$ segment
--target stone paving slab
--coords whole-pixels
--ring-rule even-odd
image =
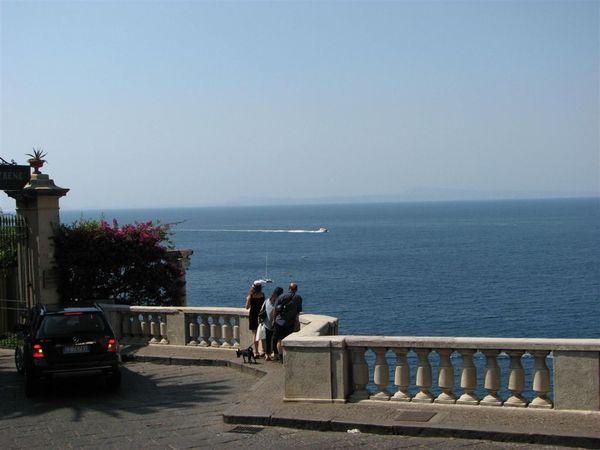
[[[196,358],[198,362],[210,358],[230,367],[241,366],[247,370],[253,370],[263,376],[238,405],[224,412],[224,421],[229,423],[293,427],[303,429],[341,431],[356,428],[364,432],[413,436],[453,437],[491,440],[600,448],[600,412],[587,412],[505,408],[370,401],[342,404],[283,402],[283,365],[262,361],[257,364],[245,365],[235,358],[235,352],[213,349],[204,349],[184,347],[169,347],[168,351],[175,363],[179,357]],[[168,349],[148,346],[133,350],[138,357],[159,356]],[[273,396],[265,396],[263,392],[273,392]],[[429,420],[415,419],[430,416]]]
[[[126,362],[123,368],[123,387],[119,393],[108,393],[101,380],[85,379],[52,383],[40,397],[31,400],[24,397],[23,380],[15,371],[11,352],[0,349],[0,449],[36,448],[55,449],[75,448],[126,449],[238,448],[246,446],[269,449],[305,448],[318,449],[343,448],[374,448],[381,449],[404,448],[451,449],[466,448],[482,449],[561,448],[556,446],[531,445],[454,437],[438,437],[349,433],[345,427],[365,425],[360,421],[354,423],[339,421],[341,432],[288,428],[279,426],[255,427],[257,434],[231,432],[239,425],[224,423],[223,416],[237,411],[240,417],[247,417],[248,411],[271,422],[276,415],[289,421],[286,426],[300,427],[303,416],[293,416],[300,412],[317,423],[322,423],[328,411],[319,407],[358,406],[354,405],[306,405],[283,403],[277,389],[282,389],[275,379],[269,381],[269,377],[283,378],[282,366],[276,363],[260,363],[256,365],[240,365],[232,351],[174,348],[170,346],[159,349],[148,347],[138,350],[137,362]],[[184,357],[195,358],[196,362],[183,365],[140,362],[144,357],[160,357],[168,352],[171,364]],[[338,415],[328,422],[335,425]]]

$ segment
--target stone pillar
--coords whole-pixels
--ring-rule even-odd
[[[430,351],[429,349],[415,349],[418,359],[418,363],[416,375],[416,385],[419,391],[412,399],[413,402],[429,403],[433,402],[433,397],[430,391],[432,384],[432,370],[428,358]]]
[[[367,389],[367,385],[369,381],[369,369],[365,359],[365,352],[367,349],[363,347],[350,347],[352,366],[352,379],[353,389],[349,399],[350,401],[355,402],[368,399],[369,397],[369,393]]]
[[[551,400],[547,396],[550,384],[550,377],[548,368],[545,361],[549,351],[531,351],[529,352],[534,358],[534,370],[532,388],[536,395],[529,405],[532,408],[552,408],[553,405]]]
[[[397,391],[390,400],[407,402],[411,400],[411,397],[409,393],[410,377],[410,368],[406,357],[408,350],[407,348],[396,348],[392,350],[396,353],[396,363],[394,383],[397,387]]]
[[[523,367],[521,363],[521,358],[524,352],[522,351],[506,351],[510,358],[508,388],[512,395],[504,402],[504,406],[513,407],[526,407],[528,402],[522,395],[525,379]]]
[[[556,410],[573,410],[596,411],[600,410],[600,353],[592,351],[554,351],[554,404]]]
[[[28,250],[31,257],[32,273],[32,280],[30,280],[30,289],[32,296],[32,303],[59,304],[60,300],[57,291],[57,281],[54,266],[54,248],[51,239],[54,233],[54,228],[60,224],[59,213],[59,199],[65,195],[69,190],[55,185],[54,181],[50,179],[48,175],[40,173],[34,173],[26,186],[21,191],[7,191],[8,195],[16,200],[16,214],[26,218],[29,229]]]
[[[378,400],[389,400],[391,396],[390,392],[387,389],[390,379],[389,367],[386,358],[387,347],[374,347],[373,350],[376,355],[376,359],[374,369],[374,382],[378,388],[378,392],[370,396],[371,399]]]
[[[452,349],[438,349],[436,351],[440,357],[438,380],[438,385],[442,392],[435,400],[436,403],[449,404],[453,404],[456,402],[456,398],[453,392],[454,384],[454,370],[450,357],[451,359]]]
[[[498,393],[501,386],[501,376],[500,369],[497,363],[498,350],[484,350],[483,352],[486,358],[485,376],[484,383],[484,387],[487,391],[487,395],[480,401],[480,405],[491,406],[502,406],[503,402]]]
[[[479,399],[475,393],[477,386],[477,370],[474,364],[474,356],[477,350],[461,350],[463,361],[461,372],[461,388],[463,389],[463,393],[456,402],[458,404],[463,404],[476,405],[479,403]]]

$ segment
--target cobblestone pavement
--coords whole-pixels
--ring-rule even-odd
[[[473,449],[558,448],[533,445],[500,443],[462,439],[430,438],[310,431],[273,427],[246,427],[246,433],[235,433],[236,426],[224,424],[221,415],[232,403],[239,402],[247,390],[252,388],[256,380],[253,376],[229,368],[129,363],[123,366],[123,385],[120,393],[108,393],[101,380],[73,380],[51,383],[36,400],[27,399],[24,395],[22,378],[15,371],[11,354],[0,349],[0,449],[66,448],[121,449],[238,448],[249,446],[268,449],[303,448],[372,448],[383,449],[402,448],[447,449],[469,448]]]

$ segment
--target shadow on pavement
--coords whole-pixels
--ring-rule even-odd
[[[61,409],[70,421],[79,421],[86,412],[96,412],[117,418],[125,413],[139,415],[152,414],[159,410],[184,408],[192,406],[201,402],[206,405],[211,403],[222,404],[224,396],[235,389],[225,381],[198,381],[188,372],[179,372],[176,368],[168,370],[166,374],[155,373],[155,368],[134,363],[122,365],[122,385],[119,392],[109,392],[103,379],[98,377],[90,377],[55,380],[43,384],[40,395],[32,399],[25,397],[23,377],[15,371],[12,354],[2,353],[0,357],[0,416],[4,419],[14,419],[24,417],[32,418]]]

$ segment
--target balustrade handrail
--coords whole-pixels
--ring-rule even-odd
[[[236,315],[241,316],[249,316],[249,311],[244,308],[226,307],[181,307],[145,306],[122,305],[108,304],[100,304],[101,308],[106,311],[125,312],[153,312],[169,314],[185,313],[208,314]]]
[[[483,337],[436,337],[404,336],[364,336],[347,335],[343,336],[346,346],[380,347],[393,347],[443,349],[514,350],[583,351],[600,351],[600,339],[568,339],[546,338],[505,338]]]

